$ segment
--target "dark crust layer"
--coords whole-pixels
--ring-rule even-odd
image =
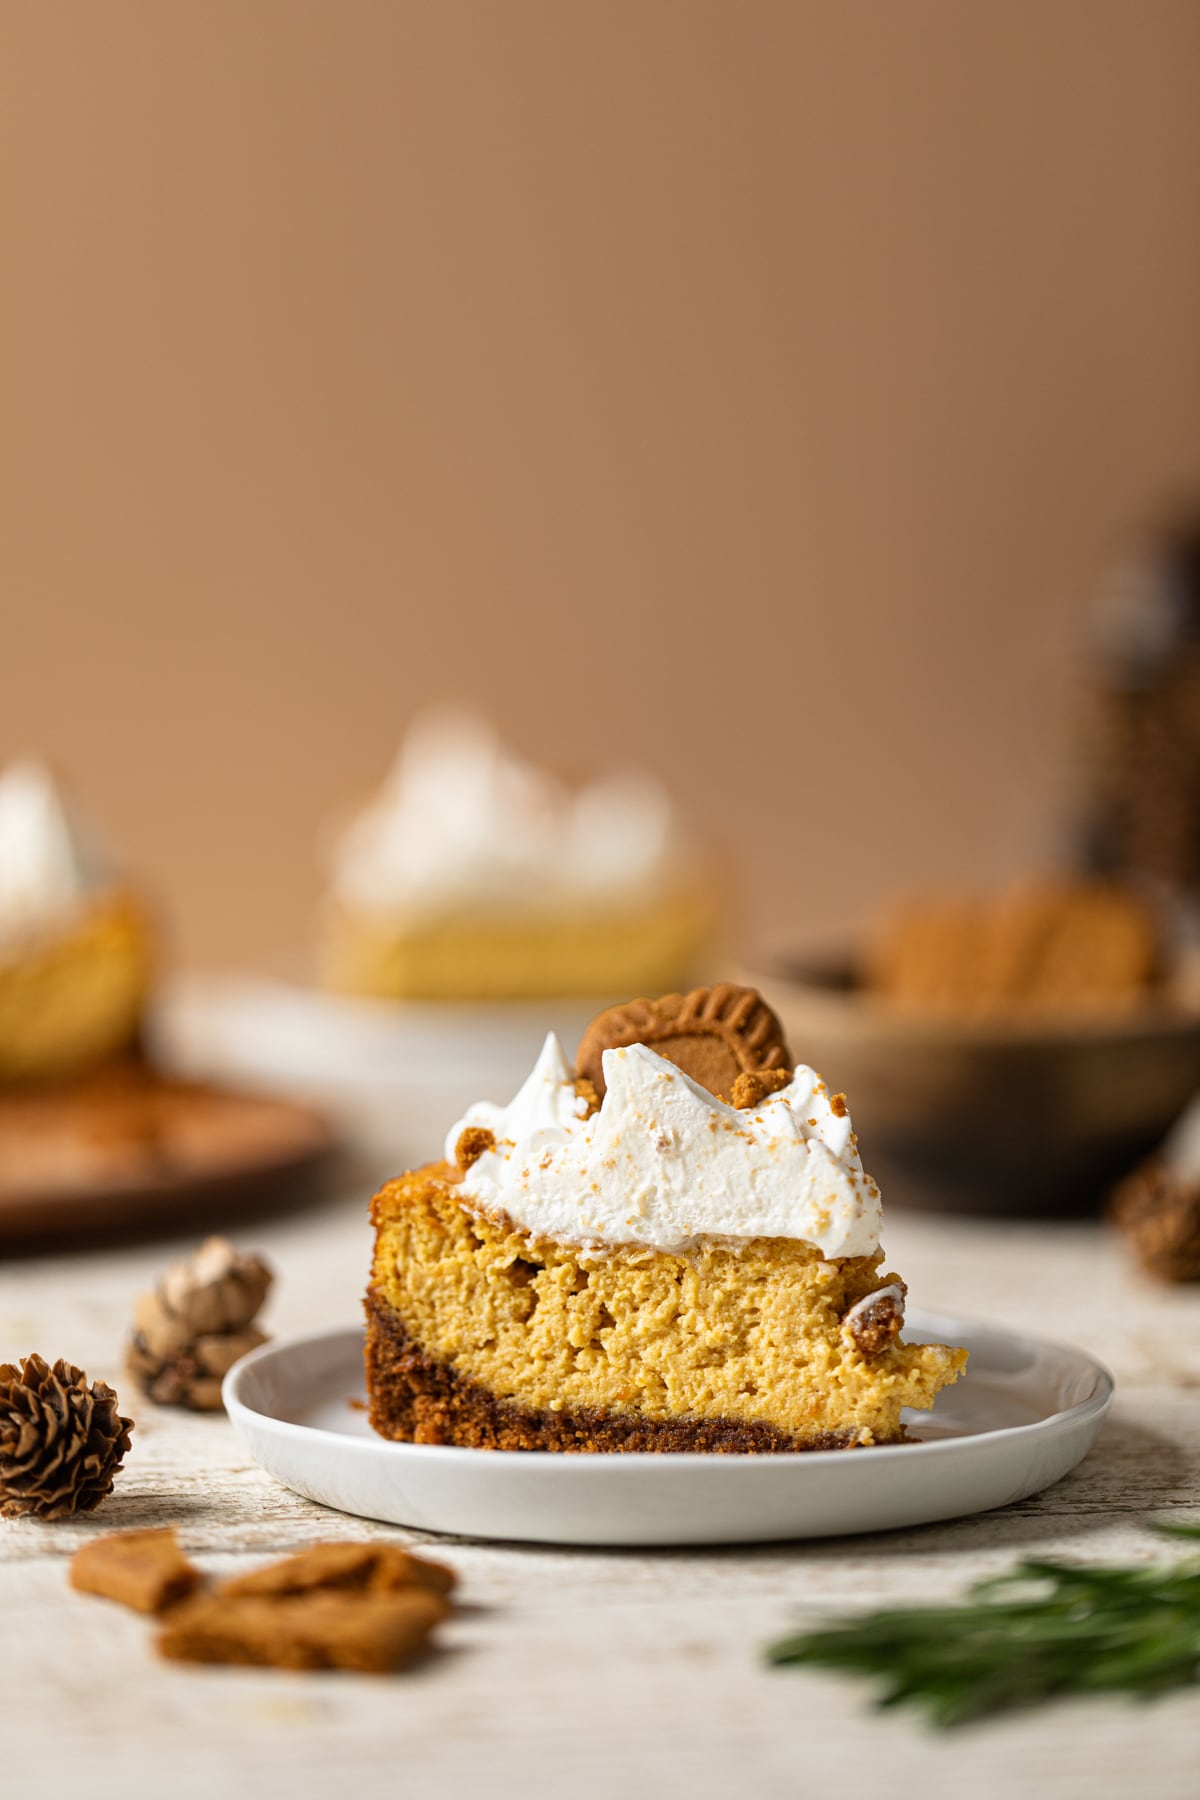
[[[852,1433],[821,1433],[801,1440],[771,1425],[720,1419],[659,1419],[594,1410],[567,1412],[529,1410],[495,1397],[483,1385],[457,1374],[450,1364],[427,1355],[409,1335],[395,1310],[373,1290],[367,1294],[366,1374],[370,1422],[375,1431],[389,1440],[511,1451],[773,1454],[857,1447]]]

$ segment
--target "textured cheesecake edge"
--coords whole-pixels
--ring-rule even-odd
[[[584,1453],[640,1452],[644,1453],[777,1454],[862,1447],[858,1432],[824,1432],[801,1438],[769,1424],[718,1418],[655,1419],[639,1414],[599,1410],[531,1410],[493,1395],[485,1386],[456,1372],[451,1363],[430,1356],[410,1335],[396,1310],[372,1287],[364,1302],[367,1321],[365,1360],[370,1423],[378,1434],[390,1440],[491,1450]]]

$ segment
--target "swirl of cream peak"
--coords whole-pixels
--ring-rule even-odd
[[[487,1210],[503,1212],[528,1232],[568,1241],[642,1245],[677,1252],[701,1237],[785,1237],[810,1243],[830,1259],[872,1255],[878,1246],[881,1212],[878,1187],[862,1170],[847,1112],[834,1113],[825,1085],[811,1068],[799,1064],[789,1085],[755,1108],[738,1110],[721,1101],[647,1046],[635,1044],[604,1052],[605,1097],[600,1110],[587,1118],[558,1039],[549,1034],[533,1071],[508,1107],[476,1102],[451,1130],[446,1143],[446,1160],[453,1161],[458,1138],[468,1126],[491,1130],[496,1144],[477,1159],[463,1177],[462,1192]]]
[[[365,911],[435,912],[450,906],[467,910],[539,906],[642,894],[687,864],[688,855],[670,799],[658,782],[638,774],[614,775],[574,790],[550,773],[511,754],[485,719],[468,710],[438,708],[419,715],[412,723],[390,773],[375,799],[351,822],[333,851],[333,886],[343,900]]]

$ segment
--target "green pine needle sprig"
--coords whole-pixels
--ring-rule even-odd
[[[911,1706],[922,1709],[935,1727],[947,1728],[1062,1696],[1111,1693],[1147,1699],[1200,1682],[1200,1556],[1199,1552],[1170,1564],[1130,1568],[1025,1559],[1009,1573],[973,1584],[963,1602],[949,1605],[889,1608],[789,1636],[769,1647],[766,1657],[773,1665],[813,1667],[871,1678],[881,1707]],[[1155,1528],[1164,1535],[1200,1543],[1200,1524],[1161,1524]]]

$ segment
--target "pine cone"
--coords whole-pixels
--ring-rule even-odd
[[[207,1240],[192,1256],[174,1265],[153,1292],[141,1296],[135,1306],[134,1327],[127,1354],[127,1367],[151,1400],[164,1405],[178,1405],[201,1411],[220,1410],[222,1377],[243,1354],[266,1341],[266,1334],[251,1326],[272,1282],[271,1270],[259,1257],[237,1253],[225,1239],[217,1237]]]
[[[1160,1159],[1151,1159],[1118,1185],[1111,1200],[1110,1216],[1124,1235],[1146,1272],[1169,1282],[1200,1282],[1200,1185],[1174,1174]]]
[[[89,1386],[84,1372],[60,1359],[52,1367],[35,1353],[16,1365],[0,1363],[0,1517],[30,1515],[49,1521],[93,1510],[111,1492],[116,1474],[128,1449],[133,1421],[118,1414],[116,1393],[102,1381]]]

